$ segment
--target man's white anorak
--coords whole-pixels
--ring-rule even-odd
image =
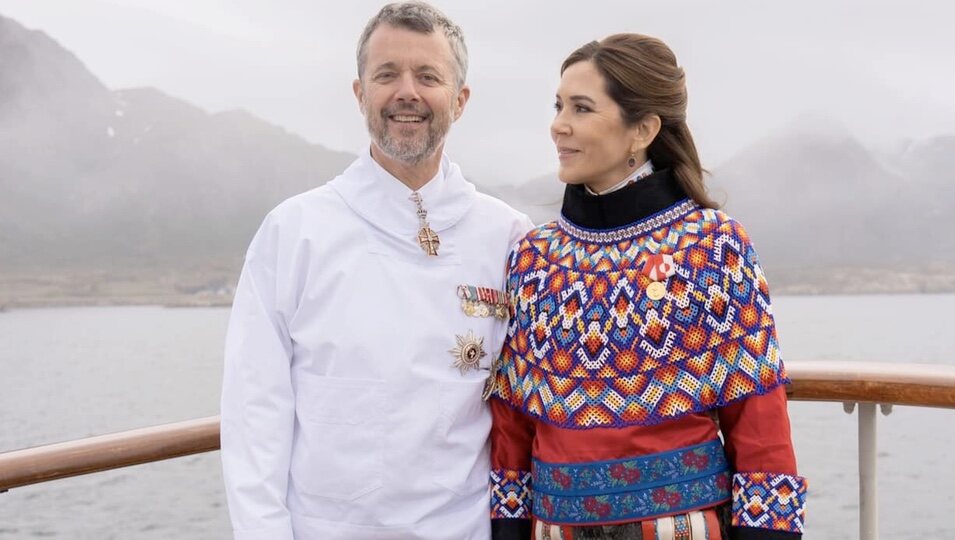
[[[503,290],[505,259],[511,246],[532,226],[529,220],[500,201],[478,193],[445,156],[437,176],[419,190],[432,229],[441,237],[438,257],[427,257],[416,240],[419,224],[410,190],[366,154],[328,184],[287,200],[268,215],[251,243],[236,293],[228,331],[222,401],[222,459],[229,506],[237,540],[332,539],[484,539],[490,538],[487,442],[491,418],[481,396],[488,370],[459,371],[449,350],[470,331],[483,340],[483,369],[497,356],[505,334],[505,320],[465,315],[456,291],[459,284]]]

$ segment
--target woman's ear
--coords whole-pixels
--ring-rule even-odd
[[[645,151],[650,145],[659,133],[662,125],[662,122],[659,116],[651,113],[646,115],[639,121],[635,127],[633,146],[631,148],[631,153],[635,154],[641,151]]]

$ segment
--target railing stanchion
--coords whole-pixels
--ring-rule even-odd
[[[858,432],[859,486],[860,521],[859,525],[860,535],[860,540],[878,540],[878,503],[877,480],[877,416],[875,403],[859,403]]]

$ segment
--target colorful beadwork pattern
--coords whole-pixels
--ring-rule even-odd
[[[492,469],[490,474],[491,506],[491,519],[510,518],[520,518],[529,519],[531,512],[531,494],[530,489],[531,473],[527,471],[521,471],[506,469]]]
[[[683,202],[626,229],[644,231],[641,235],[620,240],[614,231],[591,231],[582,239],[578,228],[555,222],[532,230],[510,255],[507,287],[517,311],[510,322],[497,376],[497,397],[532,416],[560,427],[578,429],[613,426],[648,425],[727,404],[744,397],[766,393],[787,381],[778,348],[767,284],[745,229],[722,213]],[[666,294],[656,301],[645,293],[652,280],[641,271],[649,258],[658,254],[671,255],[676,271],[665,280]],[[648,222],[659,226],[649,229],[641,225]]]
[[[730,472],[720,440],[716,439],[703,444],[652,455],[633,458],[598,462],[566,464],[551,464],[534,459],[532,484],[535,501],[535,516],[548,522],[562,524],[577,524],[609,522],[624,520],[641,520],[697,508],[713,506],[730,499]]]
[[[763,473],[736,473],[733,478],[733,507],[732,526],[755,527],[798,533],[803,533],[805,498],[808,485],[804,478],[792,475]]]

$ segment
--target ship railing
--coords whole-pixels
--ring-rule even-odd
[[[847,413],[858,411],[859,527],[861,540],[878,540],[877,439],[877,409],[888,415],[894,405],[941,408],[955,408],[955,366],[944,365],[829,361],[791,361],[786,364],[792,382],[786,390],[791,401],[842,402]],[[0,453],[0,494],[10,489],[59,479],[219,450],[219,416],[203,418],[104,435],[66,442]]]

